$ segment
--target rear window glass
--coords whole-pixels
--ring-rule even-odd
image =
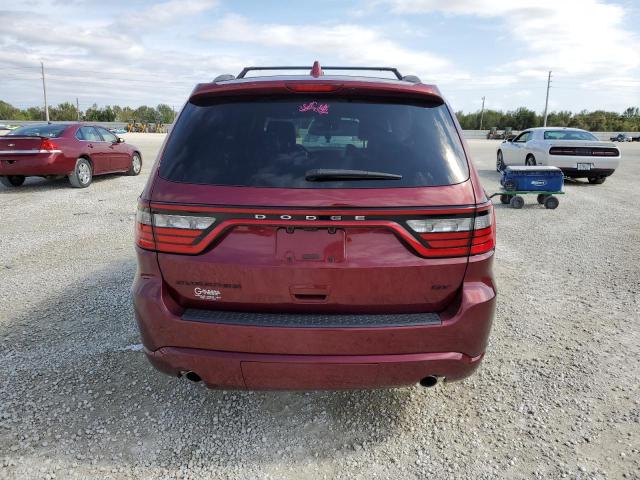
[[[7,134],[10,136],[29,136],[40,137],[57,138],[65,131],[68,125],[51,125],[47,124],[45,125],[33,125],[20,127]]]
[[[420,104],[379,103],[359,100],[287,97],[283,99],[263,99],[199,105],[188,103],[173,129],[160,164],[160,176],[171,181],[199,184],[291,188],[386,188],[446,185],[459,183],[467,179],[469,174],[465,155],[448,109],[444,104]],[[314,169],[350,170],[388,173],[403,177],[399,179],[366,179],[350,180],[340,179],[306,180]]]
[[[544,139],[559,140],[590,140],[588,141],[598,140],[594,135],[588,132],[584,131],[568,131],[559,130],[555,131],[544,131]]]

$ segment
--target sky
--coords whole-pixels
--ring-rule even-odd
[[[78,99],[82,110],[94,104],[132,106],[166,104],[180,108],[196,83],[211,81],[218,74],[238,72],[247,65],[311,65],[315,59],[326,65],[398,67],[403,74],[417,74],[424,83],[436,84],[456,111],[479,111],[484,96],[486,108],[507,110],[522,106],[543,112],[548,70],[553,71],[548,109],[573,111],[603,109],[622,112],[628,106],[640,106],[640,0],[317,0],[312,2],[219,0],[102,1],[94,0],[0,0],[0,98],[20,108],[43,105],[40,61],[45,67],[49,105]]]

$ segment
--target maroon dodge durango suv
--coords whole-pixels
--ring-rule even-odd
[[[442,379],[459,380],[471,374],[483,359],[495,310],[496,292],[492,271],[495,242],[495,221],[492,205],[481,186],[456,119],[437,88],[391,68],[320,67],[316,62],[308,75],[246,76],[248,72],[267,70],[297,70],[304,67],[253,67],[244,69],[237,78],[229,74],[196,86],[166,139],[139,202],[135,227],[138,268],[132,289],[136,316],[147,358],[158,370],[218,388],[269,389],[336,389],[390,387],[419,383],[430,387]],[[329,70],[386,71],[397,79],[325,74]]]

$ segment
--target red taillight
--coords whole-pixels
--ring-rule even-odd
[[[155,250],[155,242],[152,229],[152,217],[148,208],[140,207],[139,206],[136,214],[135,233],[135,242],[139,247],[150,250]]]
[[[343,85],[341,84],[314,83],[308,83],[287,83],[286,86],[289,90],[291,90],[295,92],[308,93],[335,92],[341,89]]]
[[[549,155],[578,156],[618,156],[619,152],[616,148],[602,147],[551,147],[549,151]]]
[[[250,225],[299,228],[380,228],[392,231],[418,255],[427,258],[465,257],[492,251],[495,245],[495,222],[492,204],[485,204],[476,208],[468,207],[437,211],[395,212],[400,216],[389,218],[388,212],[373,213],[366,211],[366,216],[341,211],[301,212],[295,215],[289,214],[282,215],[282,211],[253,210],[247,211],[235,208],[220,208],[177,206],[162,204],[149,204],[141,203],[138,209],[136,220],[136,244],[141,248],[160,252],[197,255],[203,252],[227,231],[236,227]]]
[[[612,148],[594,148],[592,151],[592,156],[618,156],[620,152],[616,149]]]
[[[495,245],[495,220],[492,205],[478,212],[475,217],[450,217],[432,218],[421,220],[410,220],[406,223],[415,231],[428,247],[426,251],[422,252],[423,256],[438,258],[445,257],[456,257],[486,253],[494,249]]]
[[[56,143],[49,139],[44,138],[46,139],[42,139],[40,149],[44,151],[55,151],[60,149],[60,148]]]
[[[137,246],[146,249],[169,253],[191,253],[194,247],[201,239],[203,234],[215,221],[216,217],[186,214],[178,214],[153,213],[147,208],[139,207],[136,216],[135,237]]]

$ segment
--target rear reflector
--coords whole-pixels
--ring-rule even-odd
[[[201,241],[201,234],[205,231],[215,222],[216,218],[212,216],[178,215],[159,213],[151,213],[149,209],[139,207],[136,216],[136,229],[135,233],[136,243],[139,247],[151,250],[155,250],[167,253],[190,253],[190,247]]]

